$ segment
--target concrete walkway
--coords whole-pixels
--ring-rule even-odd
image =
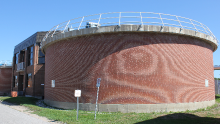
[[[13,109],[8,106],[4,105],[0,103],[0,124],[50,124],[49,122],[42,120],[39,119],[29,115],[21,112],[17,110]]]

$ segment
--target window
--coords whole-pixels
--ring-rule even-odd
[[[41,51],[41,49],[39,49],[38,56],[38,64],[44,64],[45,62],[45,56]]]
[[[23,52],[22,50],[20,53],[20,62],[24,62],[25,54],[24,50]]]
[[[17,77],[18,76],[14,76],[14,78],[13,87],[17,87],[18,86]]]
[[[27,75],[28,79],[28,87],[32,87],[32,74],[30,73]]]
[[[19,53],[16,53],[15,56],[15,64],[18,64],[18,61]]]
[[[33,46],[32,46],[28,48],[29,57],[28,62],[28,66],[33,65]]]

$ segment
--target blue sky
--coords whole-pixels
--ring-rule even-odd
[[[176,15],[189,18],[200,22],[206,25],[212,31],[216,38],[220,40],[220,35],[219,31],[220,27],[220,0],[0,0],[0,44],[0,60],[12,60],[14,46],[21,42],[33,34],[38,31],[46,31],[50,29],[54,26],[62,22],[78,17],[94,14],[110,12],[125,12],[129,11],[138,12],[152,12],[169,14]],[[213,53],[214,65],[220,65],[220,49],[219,49]],[[215,77],[220,77],[220,71],[215,71]]]

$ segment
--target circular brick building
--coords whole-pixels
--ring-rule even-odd
[[[95,106],[97,91],[96,83],[97,78],[101,78],[101,83],[99,91],[98,107],[99,111],[103,111],[114,112],[118,111],[125,112],[142,112],[165,111],[176,111],[193,110],[209,106],[215,104],[214,78],[213,65],[213,52],[217,49],[218,43],[217,39],[212,35],[182,27],[176,27],[161,25],[145,25],[143,21],[140,25],[124,24],[116,25],[104,26],[99,23],[87,23],[86,28],[81,28],[77,30],[70,29],[61,31],[49,31],[42,43],[42,50],[45,54],[45,103],[57,107],[68,109],[72,109],[76,108],[76,99],[73,92],[78,89],[81,90],[82,94],[79,100],[80,105],[80,109],[90,111],[95,110]]]
[[[11,90],[11,84],[12,70],[12,66],[7,64],[0,64],[0,95],[6,95],[10,94]]]

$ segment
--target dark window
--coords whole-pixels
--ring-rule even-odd
[[[14,76],[14,80],[13,87],[17,87],[18,86],[17,77],[18,76]]]
[[[29,57],[28,62],[28,66],[33,65],[33,46],[32,46],[28,48]]]
[[[19,53],[16,53],[15,56],[15,64],[18,64],[18,61]]]
[[[28,75],[28,87],[32,87],[32,74],[30,72]]]
[[[20,62],[24,62],[25,54],[24,50],[23,52],[22,50],[20,53]]]
[[[45,55],[41,52],[41,48],[38,53],[38,64],[44,64],[45,62]]]

